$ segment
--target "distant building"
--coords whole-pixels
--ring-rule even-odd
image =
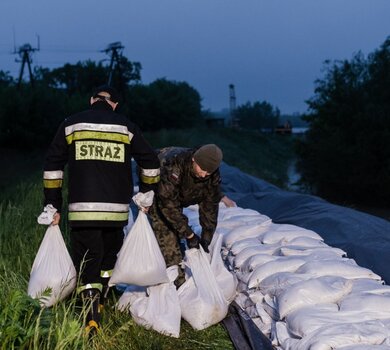
[[[223,109],[223,110],[216,112],[206,112],[205,117],[204,119],[207,126],[210,127],[223,127],[227,126],[229,118],[229,110],[227,109]]]

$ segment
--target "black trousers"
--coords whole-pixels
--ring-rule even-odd
[[[104,271],[109,271],[114,268],[118,253],[123,243],[124,236],[122,228],[71,228],[71,242],[72,258],[79,277],[79,284],[81,287],[92,283],[94,288],[102,283],[101,273]]]

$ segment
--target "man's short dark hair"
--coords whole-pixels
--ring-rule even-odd
[[[113,101],[111,102],[117,103],[119,100],[119,94],[116,89],[108,85],[101,85],[94,90],[93,94],[93,98],[98,98]],[[105,92],[111,96],[109,97],[101,95],[99,94],[103,92]]]

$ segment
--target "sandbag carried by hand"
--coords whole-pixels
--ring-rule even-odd
[[[169,281],[166,271],[166,264],[156,238],[145,213],[140,210],[137,219],[125,239],[122,247],[119,253],[109,284],[113,285],[121,283],[142,286],[150,286]]]
[[[76,285],[76,271],[64,241],[58,225],[49,226],[42,241],[36,256],[31,270],[28,288],[28,295],[34,298],[39,298],[42,306],[50,307],[59,301],[67,297],[74,289]]]

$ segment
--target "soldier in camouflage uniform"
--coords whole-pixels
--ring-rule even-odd
[[[222,152],[215,144],[209,144],[196,149],[187,149],[172,147],[161,150],[159,155],[161,166],[160,181],[153,205],[149,210],[153,229],[168,267],[174,265],[179,265],[183,258],[180,246],[180,239],[186,239],[189,248],[199,248],[200,244],[208,253],[208,248],[216,228],[219,205],[220,200],[223,196],[220,189],[220,179],[219,166],[222,160]],[[183,213],[183,208],[195,204],[199,204],[199,219],[202,230],[200,238],[194,233],[188,223],[188,219]],[[175,283],[178,288],[184,281],[184,272],[179,267],[179,276]]]

